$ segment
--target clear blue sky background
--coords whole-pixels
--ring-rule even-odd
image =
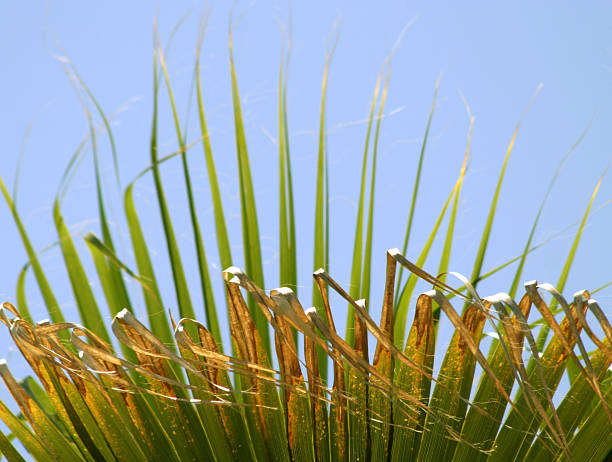
[[[612,90],[612,6],[611,2],[461,2],[299,2],[238,2],[236,11],[244,14],[235,26],[235,54],[257,198],[267,289],[277,286],[277,149],[268,134],[276,138],[276,85],[281,52],[281,24],[293,23],[293,46],[289,79],[289,119],[295,183],[299,255],[299,291],[309,304],[317,129],[321,80],[329,31],[341,15],[340,41],[331,65],[328,102],[331,234],[331,274],[347,288],[366,118],[378,71],[404,26],[414,19],[394,57],[387,109],[380,140],[373,269],[372,310],[377,311],[382,294],[385,249],[402,245],[416,163],[437,76],[441,76],[440,94],[424,165],[422,186],[408,258],[415,260],[457,176],[465,148],[468,119],[459,91],[464,95],[475,117],[471,161],[462,198],[450,268],[469,275],[501,164],[513,130],[539,83],[544,85],[522,125],[509,166],[484,267],[489,270],[521,252],[541,200],[557,164],[593,118],[589,132],[565,165],[546,208],[534,242],[557,237],[528,258],[523,278],[556,283],[576,228],[565,229],[580,220],[595,184],[611,160]],[[201,6],[198,2],[133,2],[3,2],[0,8],[0,37],[4,66],[0,79],[0,140],[0,175],[12,189],[26,128],[33,123],[25,148],[18,197],[19,209],[38,251],[56,242],[50,209],[64,168],[88,129],[84,113],[56,56],[69,56],[108,115],[121,110],[112,121],[120,158],[122,187],[148,164],[152,103],[152,24],[157,15],[163,42],[182,15],[191,10],[175,37],[167,58],[181,114],[187,113]],[[231,2],[216,2],[212,6],[201,63],[208,120],[226,206],[236,264],[242,266],[239,204],[229,82],[227,38]],[[612,280],[611,208],[594,213],[584,234],[565,293],[596,288]],[[92,162],[88,156],[68,193],[62,211],[76,236],[90,230],[99,233],[93,190]],[[176,307],[151,180],[138,182],[137,199],[168,308]],[[164,175],[186,264],[194,268],[190,275],[198,315],[203,318],[179,162],[165,164]],[[1,239],[0,300],[14,300],[16,277],[26,258],[7,206],[0,204]],[[217,290],[221,289],[208,184],[201,145],[189,152],[196,183],[200,215]],[[78,318],[59,251],[53,248],[41,258],[68,318]],[[102,142],[104,172],[117,237],[129,244],[107,144]],[[176,143],[165,91],[161,91],[160,146],[163,154],[176,150]],[[481,284],[481,295],[508,290],[514,271],[510,269]],[[31,309],[37,319],[47,317],[31,274],[28,283]],[[20,360],[3,333],[0,350],[19,376]],[[606,177],[595,203],[595,209],[612,198],[612,179]],[[435,273],[441,245],[439,241],[426,268]],[[194,140],[199,136],[192,106],[188,138]],[[609,313],[611,289],[596,296]],[[343,324],[345,303],[336,305],[338,321]]]

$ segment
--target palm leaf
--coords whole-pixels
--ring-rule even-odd
[[[557,285],[529,281],[519,302],[514,301],[526,255],[539,246],[531,242],[544,205],[543,201],[522,254],[485,274],[482,270],[507,164],[521,123],[515,129],[502,166],[470,278],[448,271],[474,124],[470,114],[468,143],[459,173],[415,264],[396,249],[387,251],[380,321],[375,321],[370,312],[375,194],[378,145],[389,80],[388,60],[377,80],[367,125],[348,291],[329,274],[329,173],[326,134],[327,87],[336,34],[326,57],[319,112],[314,231],[314,263],[312,305],[303,305],[297,297],[297,246],[287,107],[287,53],[281,60],[278,84],[279,251],[279,287],[266,293],[254,191],[230,28],[230,72],[246,273],[233,266],[229,238],[206,119],[199,65],[204,29],[202,24],[196,52],[196,77],[199,128],[211,191],[218,251],[222,265],[232,355],[225,354],[194,190],[185,125],[181,125],[164,53],[155,43],[153,114],[149,166],[127,186],[123,201],[135,264],[116,253],[106,212],[97,130],[87,104],[93,104],[107,134],[119,185],[118,155],[109,121],[98,102],[71,64],[66,65],[85,110],[90,132],[69,161],[52,211],[61,249],[83,325],[65,322],[15,205],[1,178],[0,186],[29,257],[17,280],[17,308],[8,302],[0,306],[0,321],[36,376],[17,382],[4,361],[0,361],[0,375],[17,405],[19,416],[0,401],[0,417],[8,431],[0,434],[0,452],[10,460],[25,460],[12,441],[16,438],[33,459],[45,461],[150,460],[278,461],[429,460],[605,460],[612,448],[611,375],[612,327],[604,311],[587,291],[576,292],[571,303],[561,296],[600,182],[591,197]],[[115,352],[74,238],[63,218],[61,203],[89,142],[92,147],[101,238],[90,232],[84,236],[112,317],[112,331],[121,349]],[[197,322],[173,222],[162,179],[164,163],[180,156],[207,324]],[[136,181],[152,172],[180,317],[178,321],[167,315],[134,197]],[[179,150],[163,157],[158,153],[159,85],[164,77]],[[514,262],[519,263],[509,292],[482,298],[476,291],[476,283]],[[33,323],[26,297],[26,273],[32,268],[52,321]],[[438,94],[437,82],[419,158],[405,237],[406,248],[413,225],[424,157]],[[135,319],[124,275],[137,282],[143,291],[148,326]],[[436,278],[423,268],[448,211],[449,218]],[[451,325],[452,337],[437,370],[433,363],[441,324]],[[571,388],[557,407],[554,399],[563,373],[571,373]],[[349,304],[346,336],[338,335],[334,315]],[[486,322],[492,325],[497,341],[485,342],[482,334]],[[412,300],[419,278],[433,287]],[[450,286],[446,275],[457,277],[463,287]],[[338,306],[332,306],[331,290],[341,297]],[[414,320],[406,333],[409,310],[414,309]],[[333,366],[333,380],[327,380],[328,361]],[[535,311],[541,319],[528,322]],[[463,310],[452,305],[458,298]],[[411,272],[403,282],[402,270]],[[563,311],[561,324],[554,317]],[[544,291],[553,295],[548,304]]]

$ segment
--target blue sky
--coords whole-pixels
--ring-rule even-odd
[[[506,176],[484,269],[490,269],[519,254],[551,177],[561,159],[592,120],[588,133],[564,166],[545,210],[534,242],[555,238],[528,258],[523,278],[556,283],[575,231],[593,189],[611,160],[612,92],[612,5],[608,2],[514,2],[505,4],[434,2],[293,2],[261,2],[236,4],[235,55],[257,197],[267,289],[277,286],[277,151],[272,139],[276,136],[276,88],[282,41],[281,27],[292,21],[293,41],[288,92],[289,118],[298,228],[299,289],[309,304],[317,128],[321,81],[329,32],[341,16],[339,43],[331,65],[328,101],[328,146],[330,169],[331,275],[348,287],[360,168],[368,110],[379,69],[405,25],[412,22],[393,58],[389,94],[379,147],[372,299],[373,311],[381,303],[385,249],[402,246],[415,168],[437,77],[441,76],[440,93],[424,165],[422,186],[408,258],[415,260],[456,178],[465,149],[468,121],[462,94],[475,117],[471,161],[462,198],[450,268],[469,275],[505,151],[515,126],[540,82],[544,85],[522,124]],[[4,2],[0,8],[0,35],[5,66],[0,78],[0,137],[3,141],[0,175],[12,189],[25,134],[32,123],[25,147],[18,196],[19,208],[38,251],[56,242],[50,208],[65,166],[87,132],[86,118],[57,56],[69,57],[108,114],[114,114],[113,127],[120,158],[122,188],[147,165],[152,105],[152,31],[155,16],[164,42],[179,19],[189,12],[173,40],[167,59],[181,115],[187,114],[201,5],[193,2],[132,2],[75,3],[71,2]],[[239,199],[237,188],[227,44],[231,2],[212,3],[201,62],[208,121],[225,201],[236,263],[242,266]],[[594,213],[585,232],[565,292],[567,296],[582,288],[594,289],[611,281],[610,206]],[[91,160],[88,156],[68,191],[62,210],[76,236],[90,230],[97,232]],[[175,307],[152,182],[145,178],[135,190],[168,308]],[[0,300],[15,300],[16,275],[27,260],[7,207],[0,205],[1,232]],[[199,199],[199,210],[217,291],[220,283],[209,191],[201,145],[189,154]],[[165,166],[164,175],[186,264],[195,266],[178,161]],[[68,317],[78,316],[58,249],[47,251],[41,259]],[[107,143],[102,143],[106,186],[117,238],[129,244]],[[176,150],[176,142],[165,91],[161,91],[160,146],[163,154]],[[481,284],[481,295],[508,290],[513,274],[513,268]],[[38,320],[47,316],[31,276],[28,282],[31,309]],[[612,198],[612,182],[606,177],[594,205],[595,210]],[[192,106],[187,139],[197,139],[196,114]],[[437,242],[426,268],[435,273],[441,242]],[[17,366],[17,354],[2,340],[0,352]],[[609,312],[611,289],[596,297]],[[344,321],[344,304],[338,305],[338,319]],[[196,313],[204,315],[196,294]],[[196,287],[195,271],[189,281]]]

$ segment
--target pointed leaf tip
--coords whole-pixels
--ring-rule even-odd
[[[389,249],[387,252],[389,256],[394,257],[401,254],[400,250],[397,248],[391,248],[393,249]]]
[[[292,289],[287,287],[280,287],[270,291],[270,296],[273,297],[276,295],[293,295],[294,293]]]
[[[127,320],[125,319],[130,319],[131,313],[125,308],[116,314],[115,318],[118,319]]]
[[[436,295],[437,291],[436,289],[432,289],[422,294],[425,296],[433,298]]]
[[[235,266],[231,266],[222,272],[224,281],[227,283],[239,283],[239,275],[244,274],[242,270],[239,268]]]
[[[317,311],[315,307],[312,307],[305,310],[305,314],[309,317],[313,315],[313,314],[317,314]]]

